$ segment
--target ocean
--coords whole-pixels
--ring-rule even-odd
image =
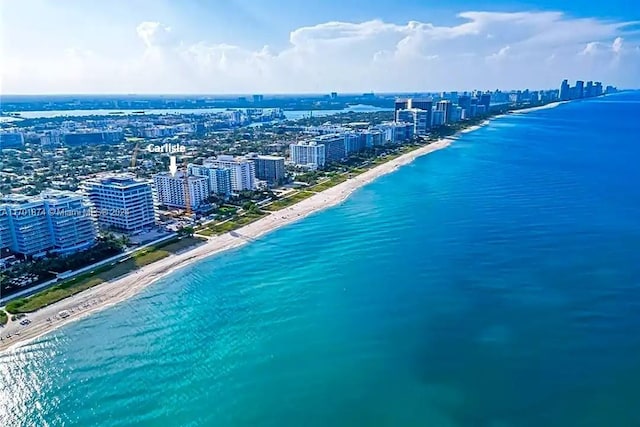
[[[23,347],[0,355],[0,425],[7,426],[328,426],[427,426],[431,427],[640,426],[640,224],[640,93],[632,92],[566,104],[554,108],[499,118],[477,131],[465,134],[448,148],[426,156],[356,191],[348,200],[237,249],[187,267],[159,281],[130,300],[49,334]]]

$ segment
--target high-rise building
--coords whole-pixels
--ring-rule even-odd
[[[12,148],[16,149],[24,147],[24,137],[22,133],[18,132],[6,131],[2,131],[4,132],[0,132],[0,149],[5,149]]]
[[[362,151],[365,147],[364,141],[360,137],[359,133],[355,132],[347,132],[343,134],[344,138],[345,150],[347,155],[358,152]]]
[[[278,185],[283,183],[285,178],[285,159],[284,157],[268,155],[255,155],[251,157],[247,157],[255,164],[255,175],[257,179],[265,181],[270,185]]]
[[[413,137],[413,131],[414,127],[412,123],[396,122],[384,122],[374,128],[376,130],[381,132],[381,140],[382,144],[400,144]]]
[[[233,192],[250,191],[256,189],[255,174],[255,166],[253,162],[243,157],[236,157],[228,155],[220,155],[213,159],[207,159],[203,164],[204,166],[216,168],[229,169],[231,176],[231,186]]]
[[[86,181],[84,185],[84,189],[94,207],[99,225],[105,228],[126,232],[134,232],[153,227],[155,223],[155,215],[152,186],[150,181],[137,179],[127,174],[119,175],[105,175]]]
[[[593,82],[591,81],[587,81],[584,91],[584,96],[587,97],[591,97],[595,96],[594,93],[594,89]]]
[[[326,162],[334,162],[342,160],[347,157],[347,152],[345,142],[344,134],[337,133],[335,134],[331,134],[321,135],[314,138],[317,143],[324,145],[325,149],[325,156]]]
[[[48,191],[36,197],[29,197],[17,195],[9,196],[0,199],[0,249],[8,249],[12,252],[26,256],[34,256],[43,255],[48,252],[65,255],[87,249],[94,245],[96,240],[96,227],[91,215],[91,207],[87,200],[77,193],[57,191]]]
[[[483,105],[485,110],[485,114],[489,113],[490,109],[491,99],[491,94],[487,93],[483,93],[485,94],[479,94],[478,97],[478,105]],[[528,95],[528,90],[527,92],[527,97]]]
[[[418,109],[428,111],[428,115],[430,116],[433,109],[433,101],[429,99],[408,98],[410,99],[404,99],[396,100],[395,104],[394,119],[395,121],[399,121],[397,115],[399,110]]]
[[[462,118],[462,113],[463,109],[459,106],[454,105],[451,110],[451,112],[450,123],[454,123],[459,122]]]
[[[441,111],[444,113],[443,116],[443,124],[449,123],[451,115],[452,105],[451,101],[446,100],[442,100],[437,103],[436,108],[437,111]]]
[[[445,124],[445,111],[443,110],[434,110],[432,114],[432,126],[434,127],[441,126]]]
[[[601,96],[603,93],[602,83],[600,82],[595,82],[594,87],[594,96]]]
[[[371,148],[382,144],[382,132],[378,130],[364,130],[360,133],[360,137],[364,142],[364,146],[367,148]]]
[[[185,172],[179,171],[174,175],[168,172],[165,172],[154,175],[153,180],[158,204],[173,208],[187,208],[186,190],[188,190],[189,198],[189,208],[195,209],[202,205],[209,196],[209,183],[207,177],[188,175],[185,181]]]
[[[397,122],[400,123],[405,122],[413,125],[413,133],[416,135],[426,135],[431,127],[431,118],[432,110],[423,110],[415,108],[411,108],[413,109],[399,110],[397,116]]]
[[[306,167],[313,169],[320,169],[324,167],[326,163],[325,145],[312,140],[313,141],[304,141],[293,144],[290,144],[290,156],[293,164]]]
[[[188,164],[187,169],[188,174],[207,178],[208,182],[208,190],[209,194],[214,194],[220,196],[226,197],[230,196],[232,192],[231,181],[231,169],[210,167],[202,165]]]
[[[433,107],[433,101],[429,99],[423,99],[411,98],[413,99],[409,99],[409,103],[408,108],[416,109],[425,110],[431,111]]]
[[[463,110],[462,114],[465,118],[469,118],[470,117],[471,97],[465,94],[458,97],[458,103],[459,107]]]
[[[63,139],[65,144],[72,146],[108,144],[113,144],[121,142],[124,138],[124,132],[120,129],[109,129],[107,130],[84,130],[76,132],[64,134]]]
[[[576,80],[575,93],[575,97],[579,99],[584,97],[584,82],[579,80],[577,82]]]
[[[571,89],[568,83],[568,79],[564,79],[562,83],[560,89],[560,100],[565,101],[571,99]]]
[[[409,99],[397,99],[395,100],[394,109],[394,120],[397,120],[397,114],[399,110],[405,110],[409,108],[409,103],[410,103]]]

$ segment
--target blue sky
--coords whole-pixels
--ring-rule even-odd
[[[216,93],[329,92],[458,90],[477,88],[555,87],[561,78],[602,80],[621,86],[640,86],[640,6],[629,1],[611,0],[605,2],[561,1],[451,1],[403,0],[399,1],[345,0],[277,1],[255,0],[127,0],[98,1],[72,0],[0,0],[1,33],[0,72],[2,93]]]

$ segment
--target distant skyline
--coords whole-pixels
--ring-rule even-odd
[[[187,94],[375,92],[395,92],[558,87],[562,79],[598,80],[624,88],[640,88],[640,7],[623,0],[594,4],[548,0],[533,1],[462,1],[433,6],[419,0],[407,0],[403,2],[348,0],[281,1],[273,3],[256,0],[207,1],[141,0],[101,2],[41,0],[0,0],[0,93],[5,94]]]

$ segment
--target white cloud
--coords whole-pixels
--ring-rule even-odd
[[[139,24],[136,28],[136,32],[147,48],[150,48],[160,46],[168,46],[174,41],[173,37],[171,27],[163,25],[160,22],[146,21]]]
[[[150,93],[178,92],[223,93],[316,92],[405,91],[525,87],[555,87],[562,78],[601,80],[624,86],[640,86],[640,55],[637,48],[624,48],[629,42],[633,45],[638,33],[628,30],[630,23],[570,18],[558,12],[521,12],[517,13],[466,12],[459,14],[461,24],[449,26],[413,21],[400,25],[377,20],[362,22],[327,22],[295,29],[290,34],[288,46],[278,52],[267,46],[255,50],[229,43],[185,43],[169,26],[153,21],[142,22],[136,27],[138,54],[116,57],[94,52],[71,50],[46,58],[1,58],[11,66],[1,69],[5,93],[79,92]]]
[[[623,47],[623,41],[622,37],[617,37],[614,41],[611,48],[613,52],[618,53],[620,53]]]

